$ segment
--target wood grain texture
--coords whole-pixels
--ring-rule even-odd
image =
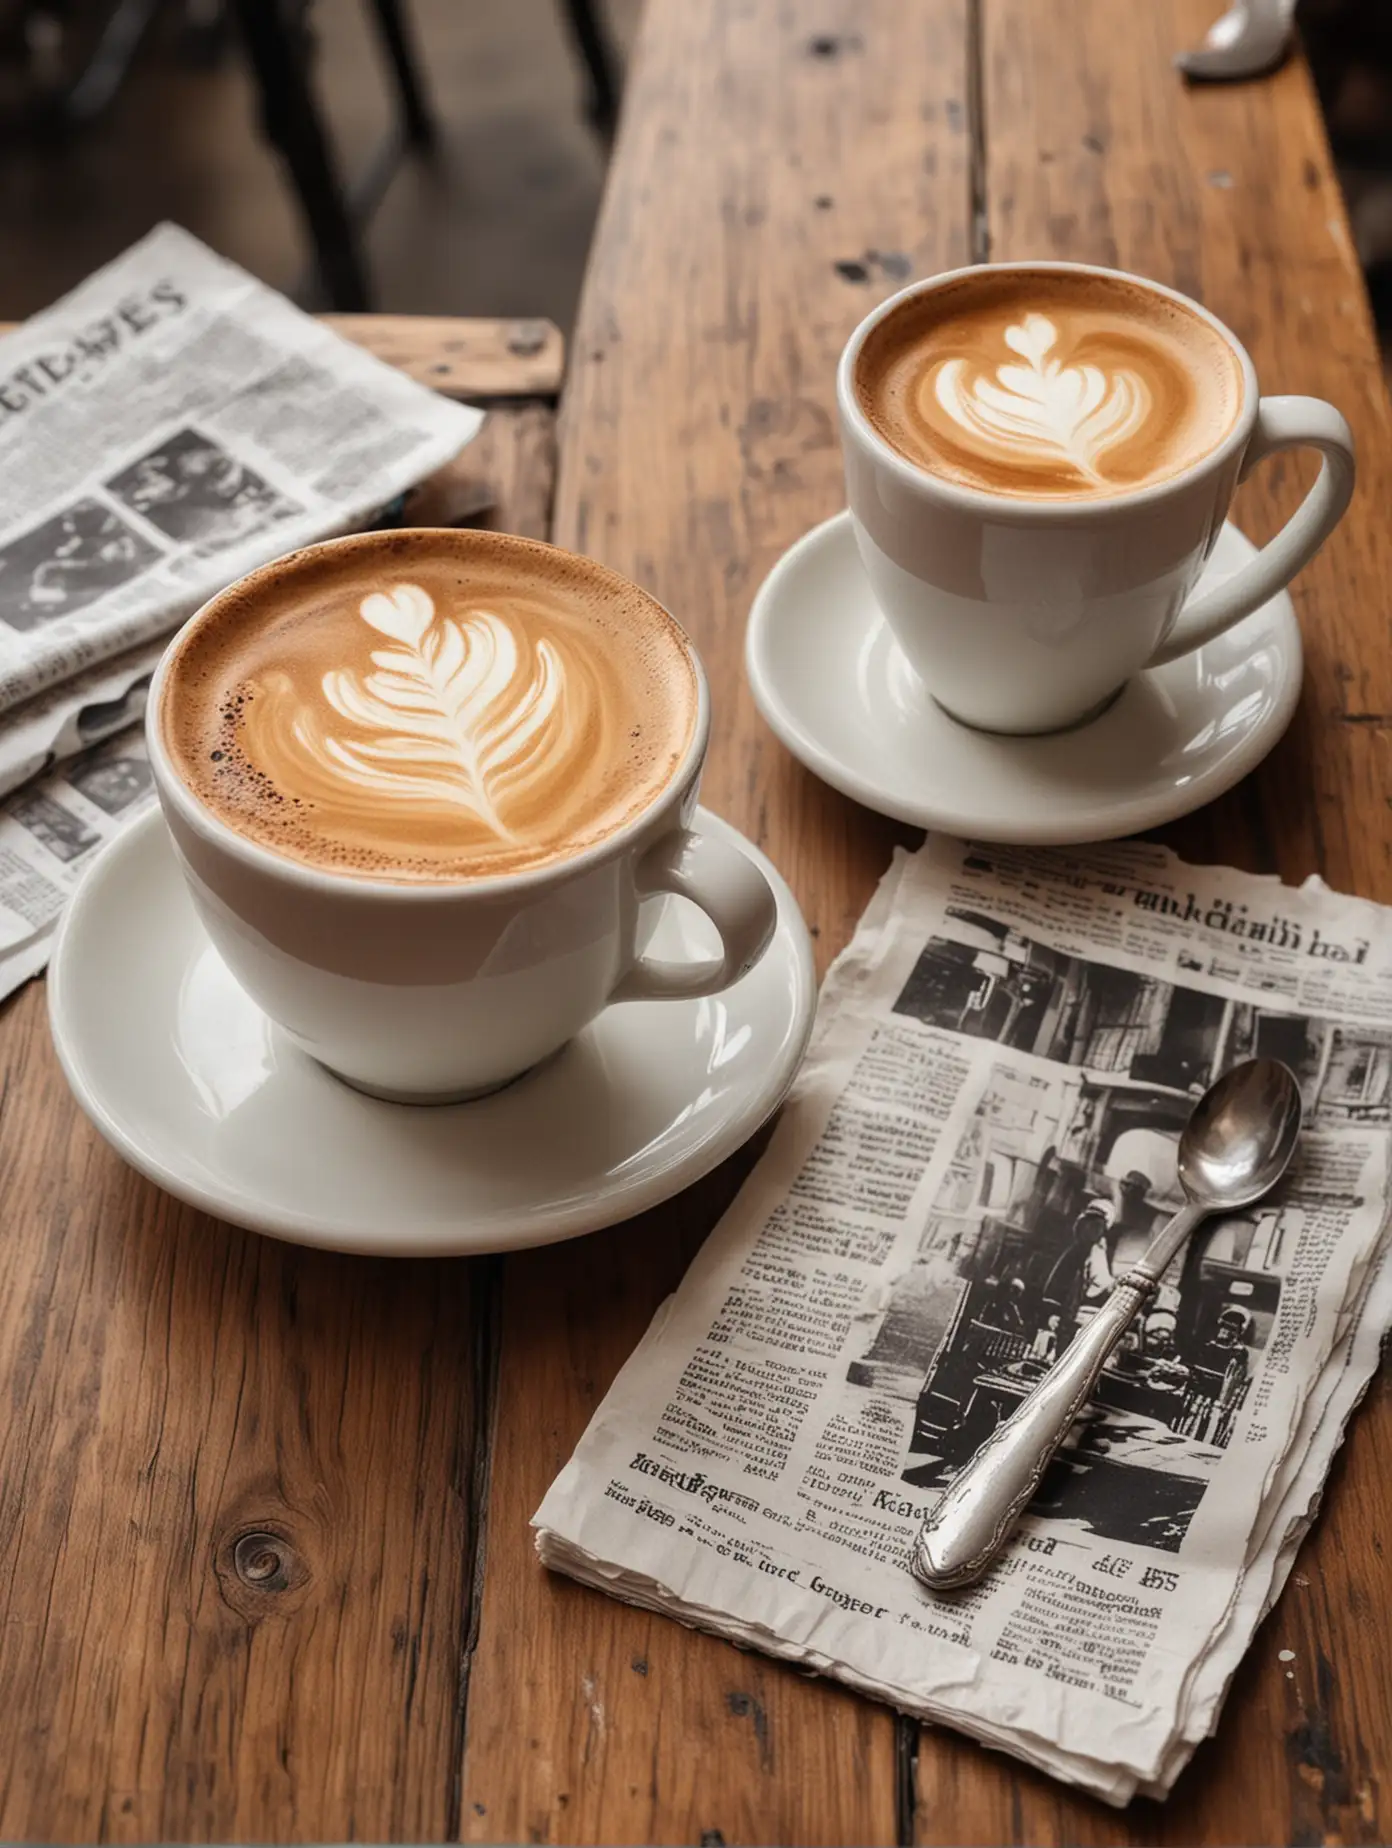
[[[553,397],[559,392],[564,370],[564,340],[558,328],[549,320],[344,314],[320,316],[325,325],[445,396],[475,401],[511,397]]]
[[[31,984],[0,1011],[0,1401],[0,1838],[59,1841],[442,1839],[457,1828],[457,1779],[479,1497],[491,1390],[487,1338],[496,1269],[491,1263],[359,1261],[287,1247],[225,1226],[178,1204],[130,1171],[87,1124],[68,1093],[51,1050],[42,984]],[[548,411],[494,411],[470,458],[495,482],[496,519],[518,530],[545,531],[551,454]]]
[[[1115,264],[1178,286],[1216,311],[1249,347],[1265,390],[1326,396],[1347,414],[1359,446],[1359,487],[1347,520],[1293,588],[1307,649],[1304,697],[1287,738],[1245,784],[1162,836],[1191,859],[1235,864],[1298,881],[1317,870],[1335,887],[1392,901],[1392,655],[1387,614],[1392,587],[1392,440],[1379,356],[1308,73],[1298,59],[1264,82],[1185,89],[1169,66],[1173,52],[1200,39],[1214,12],[1205,0],[1165,0],[1119,13],[1109,0],[982,0],[985,224],[993,258],[1052,256]],[[1381,1537],[1392,1515],[1384,1459],[1392,1448],[1392,1395],[1384,1379],[1369,1394],[1290,1586],[1238,1675],[1216,1739],[1202,1749],[1164,1807],[1140,1802],[1122,1817],[944,1733],[923,1731],[918,1748],[915,1838],[924,1843],[1374,1842],[1392,1833],[1388,1788],[1392,1759],[1392,1629]],[[1258,541],[1273,533],[1314,473],[1308,458],[1286,458],[1261,468],[1239,497],[1236,519]]]
[[[523,404],[490,410],[477,437],[462,452],[408,493],[402,512],[402,524],[412,526],[469,525],[539,537],[549,536],[555,465],[555,415],[546,404]]]
[[[964,6],[957,0],[905,9],[895,0],[832,9],[810,0],[770,6],[750,0],[650,0],[581,309],[562,414],[555,538],[624,570],[664,599],[694,635],[712,677],[714,722],[704,799],[765,846],[795,888],[825,961],[846,941],[896,841],[912,836],[840,797],[794,764],[757,718],[741,670],[744,623],[755,587],[787,543],[843,503],[832,377],[839,348],[865,310],[908,277],[967,259],[970,216]],[[610,1382],[751,1162],[747,1151],[708,1184],[626,1228],[506,1265],[499,1404],[479,1641],[471,1677],[461,1814],[473,1840],[883,1842],[897,1837],[895,1720],[832,1688],[548,1577],[533,1559],[525,1525]]]
[[[445,396],[477,402],[493,399],[553,397],[559,392],[564,372],[564,340],[558,328],[549,320],[344,314],[318,316],[327,327]],[[0,336],[14,330],[18,323],[0,322]]]

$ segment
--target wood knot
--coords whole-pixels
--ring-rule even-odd
[[[829,60],[838,58],[843,52],[858,52],[863,50],[864,42],[859,33],[820,33],[810,38],[807,43],[807,51],[812,58]]]
[[[233,1543],[233,1568],[244,1584],[263,1591],[283,1591],[290,1584],[285,1545],[278,1535],[258,1530],[241,1536]]]
[[[264,1522],[254,1525],[242,1525],[227,1534],[216,1550],[215,1569],[223,1599],[247,1621],[254,1622],[268,1615],[287,1615],[299,1602],[311,1576],[307,1560],[284,1529]]]
[[[507,345],[509,352],[518,357],[531,357],[541,352],[547,341],[547,329],[544,323],[537,321],[522,321],[514,325],[508,334]]]

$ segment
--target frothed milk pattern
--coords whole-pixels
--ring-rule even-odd
[[[1117,494],[1170,477],[1215,448],[1233,423],[1242,399],[1240,364],[1227,342],[1200,317],[1139,285],[1029,271],[1004,272],[912,299],[870,332],[858,361],[856,383],[861,406],[888,442],[928,471],[988,492],[1039,498],[1089,498]]]
[[[1110,449],[1136,435],[1153,412],[1152,396],[1145,376],[1127,365],[1067,364],[1052,355],[1059,338],[1054,322],[1043,314],[1031,313],[1003,330],[1004,345],[1025,362],[981,366],[964,357],[952,357],[926,369],[920,388],[920,413],[928,423],[933,413],[921,401],[928,389],[971,448],[1010,464],[1023,452],[1043,468],[1058,463],[1072,468],[1087,481],[1106,484],[1103,461]]]
[[[670,617],[639,590],[600,568],[533,542],[489,534],[382,535],[282,561],[217,599],[177,645],[160,712],[166,740],[191,790],[228,824],[254,841],[325,870],[425,883],[526,870],[580,852],[621,828],[669,783],[694,736],[699,691],[689,651]]]
[[[370,670],[336,667],[320,677],[324,704],[309,700],[284,673],[268,679],[267,692],[244,713],[247,754],[269,775],[311,799],[341,802],[350,788],[362,809],[387,821],[395,803],[458,812],[506,843],[517,841],[507,819],[511,806],[559,795],[561,783],[593,724],[594,690],[583,659],[566,664],[559,641],[543,636],[528,646],[503,616],[483,608],[462,617],[438,614],[433,600],[420,586],[404,583],[364,598],[358,608],[362,620],[396,645],[372,650]]]

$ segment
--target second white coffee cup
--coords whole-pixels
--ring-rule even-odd
[[[1348,505],[1354,482],[1354,446],[1347,422],[1333,406],[1310,397],[1260,397],[1253,363],[1236,337],[1203,307],[1156,283],[1083,264],[1025,263],[962,269],[913,285],[876,308],[853,333],[841,357],[837,385],[848,497],[857,543],[870,584],[904,655],[930,695],[952,715],[975,727],[1010,733],[1037,733],[1069,726],[1097,711],[1140,669],[1176,659],[1231,627],[1284,587],[1324,542]],[[1129,492],[1071,501],[995,494],[936,475],[901,455],[872,424],[856,394],[856,364],[869,333],[922,295],[1006,271],[1112,278],[1167,298],[1210,324],[1230,345],[1241,369],[1242,393],[1235,419],[1218,445],[1180,473]],[[1237,485],[1262,459],[1283,448],[1311,446],[1323,456],[1318,478],[1287,525],[1241,571],[1196,598],[1191,596],[1228,512]]]

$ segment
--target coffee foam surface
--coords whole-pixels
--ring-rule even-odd
[[[651,598],[613,573],[538,543],[495,535],[447,532],[379,535],[325,551],[297,553],[224,593],[176,643],[160,707],[161,734],[188,788],[231,828],[263,846],[323,870],[414,884],[519,872],[568,858],[604,840],[647,807],[680,768],[694,734],[699,696],[690,652],[674,621]]]
[[[1025,498],[1086,499],[1124,493],[1175,475],[1213,450],[1232,427],[1242,405],[1244,381],[1236,351],[1209,322],[1167,297],[1116,278],[1024,270],[976,276],[911,299],[871,329],[857,357],[854,386],[863,411],[885,440],[917,466],[971,488]]]

